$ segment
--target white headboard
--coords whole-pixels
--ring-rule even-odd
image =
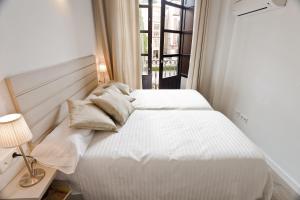
[[[66,99],[81,99],[88,95],[98,84],[96,62],[95,56],[91,55],[53,66],[34,71],[28,72],[10,77],[5,80],[7,84],[17,112],[22,113],[33,134],[33,142],[35,142],[46,136],[51,131],[66,117],[68,113]]]

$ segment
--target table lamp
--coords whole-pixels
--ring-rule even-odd
[[[22,187],[29,187],[34,185],[41,181],[45,175],[45,171],[39,168],[34,169],[30,166],[26,156],[21,145],[22,145],[28,142],[32,139],[32,134],[24,119],[22,115],[17,113],[15,114],[11,114],[1,117],[0,118],[0,147],[5,148],[9,148],[18,147],[23,158],[25,162],[28,172],[23,175],[18,184]]]

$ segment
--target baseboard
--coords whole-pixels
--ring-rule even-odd
[[[266,154],[265,153],[265,157],[268,164],[277,175],[293,190],[294,190],[295,194],[296,192],[300,198],[300,183],[299,183],[285,172],[279,165]]]

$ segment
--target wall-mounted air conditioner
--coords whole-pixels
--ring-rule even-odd
[[[233,5],[233,11],[234,15],[238,16],[242,16],[255,13],[268,11],[276,9],[285,7],[287,2],[287,0],[236,0]]]

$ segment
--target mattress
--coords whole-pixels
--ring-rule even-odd
[[[173,90],[163,89],[161,90],[135,90],[129,95],[137,99],[133,103],[134,109],[143,110],[147,110],[178,109],[212,109],[212,108],[205,98],[201,94],[195,90],[185,89],[187,90]]]
[[[215,111],[179,110],[158,111],[152,110],[136,110],[130,117],[124,126],[116,133],[106,133],[100,132],[96,133],[88,149],[78,165],[75,174],[69,177],[78,187],[85,199],[126,200],[155,200],[159,199],[174,200],[186,200],[191,199],[200,200],[253,200],[260,199],[269,200],[271,196],[272,183],[267,165],[261,152],[233,123],[220,113]]]

